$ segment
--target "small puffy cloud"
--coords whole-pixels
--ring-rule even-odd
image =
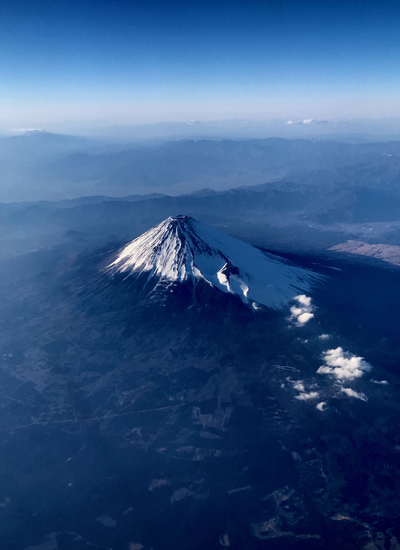
[[[307,392],[305,388],[304,383],[303,381],[298,381],[293,384],[293,388],[299,392],[299,395],[295,396],[295,398],[302,401],[306,401],[314,399],[316,399],[319,397],[319,393],[315,391],[313,391]]]
[[[297,322],[302,325],[306,323],[312,318],[314,317],[314,314],[313,314],[309,312],[303,312],[305,313],[301,313],[297,318]]]
[[[367,401],[367,397],[363,393],[354,391],[350,388],[341,387],[341,391],[344,392],[347,396],[352,397],[365,401]]]
[[[305,393],[301,393],[297,396],[295,397],[296,399],[306,401],[315,399],[319,398],[319,393],[314,391],[313,392]]]
[[[329,350],[324,353],[323,357],[325,364],[320,367],[316,372],[320,374],[333,374],[338,380],[342,382],[346,380],[353,380],[362,376],[365,372],[369,372],[373,367],[362,357],[357,356],[349,352],[345,352],[342,347],[337,347],[339,348]]]
[[[326,409],[327,405],[327,403],[325,402],[319,402],[316,406],[316,408],[320,411],[324,411]]]
[[[291,315],[291,319],[295,321],[298,325],[302,326],[315,316],[312,312],[311,298],[305,295],[298,295],[293,299],[297,301],[298,305],[290,307]]]
[[[387,385],[390,383],[386,380],[379,380],[371,379],[371,382],[376,384],[383,385]]]
[[[298,381],[294,383],[293,388],[300,392],[305,392],[305,387],[303,382],[302,381]]]
[[[330,337],[330,335],[328,334],[321,334],[318,338],[321,340],[328,340]]]
[[[305,295],[299,295],[295,298],[298,302],[300,304],[306,307],[311,307],[311,297],[309,297]]]

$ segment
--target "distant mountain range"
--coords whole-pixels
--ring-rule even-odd
[[[97,195],[120,196],[157,193],[178,194],[195,192],[207,187],[217,191],[236,187],[290,181],[306,186],[311,185],[330,188],[345,187],[394,188],[399,184],[400,164],[400,142],[354,143],[327,140],[285,139],[279,138],[236,140],[199,139],[150,142],[146,144],[119,144],[75,136],[67,136],[41,132],[29,132],[24,135],[0,139],[0,165],[2,169],[0,184],[0,201],[46,200],[73,199],[83,196]]]
[[[326,249],[350,239],[357,240],[361,237],[366,242],[373,244],[400,245],[399,213],[400,209],[400,192],[396,187],[388,188],[343,187],[335,188],[280,182],[218,192],[207,189],[194,193],[174,197],[160,194],[152,195],[135,195],[121,198],[98,196],[55,202],[45,202],[0,204],[0,229],[6,237],[0,243],[9,243],[14,239],[27,250],[43,238],[57,243],[66,236],[78,235],[82,238],[108,238],[112,235],[119,242],[133,239],[170,216],[177,216],[184,212],[202,222],[263,247],[285,250]]]

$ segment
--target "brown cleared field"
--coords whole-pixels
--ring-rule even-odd
[[[394,265],[400,266],[400,246],[380,244],[369,244],[361,241],[349,240],[346,242],[333,246],[328,250],[343,252],[371,257],[383,260]]]

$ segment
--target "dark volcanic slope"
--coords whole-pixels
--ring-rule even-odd
[[[313,296],[315,318],[301,328],[288,320],[289,312],[253,312],[238,300],[201,284],[194,291],[178,285],[173,292],[150,294],[132,285],[129,280],[111,279],[98,270],[110,256],[112,249],[76,252],[76,246],[43,251],[2,266],[1,306],[0,437],[0,518],[2,546],[10,550],[82,550],[87,548],[120,550],[255,549],[359,549],[398,548],[399,517],[398,352],[396,337],[399,328],[395,308],[398,298],[397,272],[343,263],[341,272],[319,266],[318,270],[333,275]],[[350,386],[368,401],[346,396],[332,378],[317,374],[323,351],[340,346],[371,361],[374,369]],[[318,400],[298,398],[314,391],[318,392]],[[375,384],[370,379],[387,379],[389,385]],[[318,402],[325,402],[324,411],[315,407]],[[316,258],[302,261],[307,268]],[[319,338],[324,333],[331,335],[329,341]]]

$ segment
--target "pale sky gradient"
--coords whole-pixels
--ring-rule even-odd
[[[139,124],[166,121],[235,119],[241,118],[268,119],[387,117],[400,116],[400,3],[369,1],[314,0],[282,1],[191,1],[149,2],[89,0],[76,1],[0,0],[0,127],[44,127],[50,123],[68,121],[111,124]]]

